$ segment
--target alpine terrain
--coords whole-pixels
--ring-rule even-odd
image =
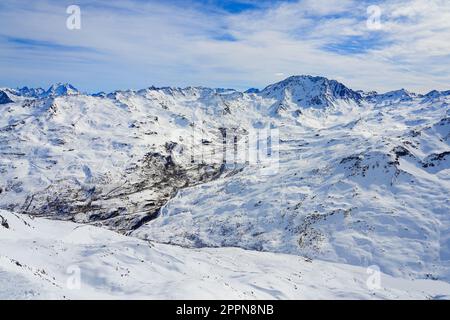
[[[293,76],[260,90],[254,88],[244,92],[228,89],[197,87],[177,88],[169,87],[90,94],[79,92],[73,85],[59,83],[48,88],[0,88],[0,298],[48,298],[69,299],[92,298],[136,298],[301,299],[337,298],[366,299],[450,299],[450,91],[432,91],[427,94],[416,94],[403,89],[386,93],[355,91],[336,81],[314,76]]]

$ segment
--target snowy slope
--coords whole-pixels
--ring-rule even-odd
[[[261,253],[232,248],[208,249],[188,249],[172,246],[150,243],[95,227],[71,223],[46,220],[40,218],[32,219],[24,215],[18,215],[0,210],[0,216],[7,220],[8,228],[0,225],[0,299],[174,299],[179,298],[206,299],[397,299],[442,299],[450,297],[450,283],[428,280],[412,281],[394,278],[384,274],[380,275],[380,286],[372,287],[366,268],[319,261],[309,261],[300,257],[281,254]]]
[[[118,91],[106,94],[87,95],[76,92],[70,85],[55,85],[48,96],[40,89],[19,90],[3,89],[14,102],[0,105],[0,209],[101,226],[143,239],[194,248],[215,247],[231,247],[295,255],[355,266],[378,265],[382,271],[395,277],[450,280],[450,137],[450,93],[432,92],[424,96],[400,90],[382,94],[356,92],[335,81],[320,77],[294,76],[261,90],[253,90],[243,93],[232,90],[195,87],[181,88],[149,88],[137,91]],[[280,138],[279,167],[268,175],[261,172],[261,165],[243,162],[224,166],[217,152],[223,147],[223,131],[242,142],[252,131],[265,127],[278,129]],[[202,156],[202,161],[192,161],[192,154]],[[198,126],[202,130],[201,140],[196,139]]]

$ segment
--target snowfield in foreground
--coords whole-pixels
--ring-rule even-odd
[[[0,299],[180,299],[184,298],[203,299],[400,299],[448,299],[450,295],[450,283],[430,280],[407,280],[380,274],[380,289],[373,288],[370,275],[365,268],[317,260],[311,261],[292,255],[247,251],[235,248],[220,248],[188,249],[170,245],[154,244],[93,226],[35,218],[0,210],[3,224],[0,228]],[[78,287],[78,273],[80,281]]]

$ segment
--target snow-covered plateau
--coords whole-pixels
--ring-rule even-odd
[[[0,298],[231,298],[316,299],[325,298],[450,299],[450,91],[416,94],[403,89],[386,93],[355,91],[336,81],[321,77],[293,76],[263,89],[240,92],[231,89],[151,87],[146,89],[93,94],[81,93],[71,84],[56,84],[47,90],[39,88],[0,89]],[[75,289],[69,284],[78,271],[81,282]],[[369,285],[379,268],[379,285]]]

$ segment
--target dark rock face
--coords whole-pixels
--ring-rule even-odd
[[[0,90],[0,105],[5,104],[11,103],[13,102],[5,92]]]
[[[9,229],[9,225],[7,220],[2,216],[0,214],[0,225],[5,228],[8,229]]]
[[[400,157],[405,157],[409,156],[410,157],[414,157],[409,150],[402,146],[396,146],[392,151],[395,155],[397,161]]]
[[[424,168],[428,168],[435,167],[441,164],[441,162],[443,162],[448,159],[450,159],[450,151],[446,151],[446,152],[439,153],[437,154],[433,154],[427,157],[424,161],[423,166]]]

